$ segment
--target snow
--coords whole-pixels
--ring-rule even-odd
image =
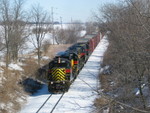
[[[81,38],[82,37],[85,36],[86,32],[86,30],[82,30],[80,33]]]
[[[33,34],[32,34],[28,37],[28,41],[26,43],[24,48],[26,48],[19,53],[26,54],[32,52],[36,49],[35,48],[34,44],[37,44],[36,40],[36,36]],[[50,41],[48,42],[53,43],[53,41],[52,34],[50,33],[46,33],[44,37],[43,42],[46,41]],[[56,44],[56,41],[54,41],[54,44]],[[37,45],[36,46],[37,48]]]
[[[5,66],[6,64],[4,62],[0,62],[0,66]]]
[[[4,72],[0,67],[0,73],[3,73]]]
[[[9,69],[11,70],[15,70],[22,71],[24,70],[20,67],[23,65],[25,65],[19,62],[17,63],[13,63],[9,64]],[[1,66],[6,66],[6,63],[4,62],[0,62],[0,74],[1,73],[5,72],[4,71],[3,67],[2,69]]]
[[[70,87],[69,91],[65,93],[62,99],[54,111],[54,113],[89,113],[93,112],[94,108],[93,102],[94,100],[98,95],[97,90],[98,92],[99,84],[99,78],[100,64],[102,63],[103,59],[104,52],[106,51],[108,44],[107,38],[105,35],[104,37],[98,45],[92,54],[89,58],[87,62],[80,73],[79,74],[77,78],[74,82]],[[42,89],[34,95],[28,97],[28,100],[26,105],[22,109],[19,113],[35,113],[43,103],[48,97],[50,94],[47,89],[47,85],[44,85]],[[54,98],[46,105],[44,107],[39,113],[49,113],[50,111],[50,105],[55,102],[60,94],[56,94]]]
[[[9,63],[9,68],[10,70],[14,70],[23,71],[23,69],[19,66],[24,64],[19,63],[18,64],[14,63],[11,63],[10,65]],[[0,73],[3,73],[4,71],[1,67],[1,66],[5,66],[7,64],[3,62],[0,62]]]
[[[69,29],[67,28],[71,25],[69,24],[55,24],[54,27],[54,29],[62,29],[60,28],[65,29]]]
[[[47,56],[42,56],[42,59],[45,60],[49,60],[51,58]]]
[[[148,96],[149,94],[149,90],[148,86],[145,85],[147,84],[142,84],[141,86],[143,94],[145,95],[143,96]],[[135,88],[134,92],[136,96],[140,95],[140,89],[139,88]]]
[[[0,53],[0,59],[1,59],[3,55],[4,57],[4,54],[1,50]]]
[[[5,103],[1,103],[0,105],[0,109],[4,109],[6,107]]]
[[[9,69],[21,71],[23,71],[23,69],[17,64],[12,63],[10,64],[9,65]]]
[[[42,56],[41,59],[44,60],[49,60],[51,58],[47,56]],[[38,59],[38,56],[35,56],[32,58],[37,59]]]
[[[4,86],[3,85],[2,83],[7,79],[0,73],[0,87]]]

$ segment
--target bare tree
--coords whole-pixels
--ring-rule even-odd
[[[36,5],[32,7],[31,16],[31,20],[34,24],[35,25],[33,29],[33,36],[32,38],[33,44],[37,51],[38,59],[38,63],[40,66],[41,56],[41,52],[43,41],[45,37],[45,35],[48,31],[49,24],[48,23],[49,17],[47,12],[42,9],[43,8],[38,5]]]
[[[11,58],[15,61],[17,61],[18,57],[18,53],[22,46],[25,42],[26,38],[28,37],[28,33],[26,31],[26,20],[27,18],[25,16],[25,12],[23,11],[23,7],[24,1],[22,0],[15,0],[14,3],[13,10],[12,8],[13,12],[13,17],[11,29],[12,30],[11,35],[11,39],[12,39],[10,43],[11,53]]]
[[[0,17],[2,29],[1,36],[4,40],[4,44],[6,48],[6,67],[8,67],[8,65],[11,59],[16,60],[18,56],[18,52],[20,48],[23,44],[24,40],[23,41],[24,33],[25,22],[23,22],[23,5],[24,1],[22,0],[14,0],[12,4],[9,0],[0,0],[0,6],[1,4],[0,13]]]
[[[58,45],[59,44],[66,44],[66,36],[65,35],[66,31],[67,30],[63,29],[56,28],[55,31],[55,39]]]
[[[91,34],[91,33],[96,31],[96,26],[94,22],[87,22],[86,25],[86,30],[87,34]]]
[[[103,19],[105,19],[105,21],[103,24],[106,28],[112,32],[109,37],[110,45],[107,55],[104,59],[104,63],[113,66],[113,71],[112,75],[114,75],[117,83],[120,87],[119,88],[125,92],[118,97],[124,102],[129,102],[128,98],[133,98],[129,100],[131,101],[133,105],[136,103],[132,100],[136,101],[136,96],[133,92],[134,88],[138,88],[140,96],[141,104],[145,110],[146,106],[146,97],[144,94],[143,89],[143,85],[148,85],[148,78],[150,70],[149,67],[150,63],[149,50],[148,41],[150,36],[149,31],[150,30],[149,25],[150,25],[149,20],[149,12],[150,10],[148,6],[149,6],[150,2],[147,0],[139,1],[141,0],[125,0],[125,1],[118,5],[119,4],[116,5],[110,4],[104,7],[102,11],[103,13]],[[99,15],[97,19],[100,19]],[[139,107],[140,106],[136,105],[135,106]]]
[[[74,21],[72,24],[68,25],[69,26],[65,29],[55,29],[55,34],[56,34],[55,38],[58,44],[71,44],[77,42],[78,39],[81,38],[81,34],[80,36],[82,30],[84,29],[81,22],[79,21]]]
[[[9,50],[10,52],[9,48],[9,44],[10,36],[9,37],[10,31],[10,24],[9,20],[10,22],[10,17],[9,13],[10,9],[8,8],[10,8],[10,4],[9,4],[8,0],[1,0],[0,3],[2,7],[1,8],[1,21],[3,22],[2,25],[2,26],[4,30],[3,34],[1,34],[3,38],[4,35],[4,39],[6,48],[6,67],[8,67],[9,59]]]

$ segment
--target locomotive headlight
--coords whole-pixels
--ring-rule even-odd
[[[53,84],[53,82],[50,83]]]

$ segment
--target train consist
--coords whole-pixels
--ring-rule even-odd
[[[70,47],[65,51],[61,52],[58,53],[55,57],[49,64],[48,72],[47,76],[48,82],[48,88],[49,92],[55,93],[60,92],[64,92],[68,91],[69,88],[71,83],[75,80],[78,74],[91,54],[92,53],[102,37],[101,33],[96,33],[94,34],[88,34],[81,39],[76,42],[78,43],[76,43]]]

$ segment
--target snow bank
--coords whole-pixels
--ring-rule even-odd
[[[67,28],[71,25],[69,24],[55,24],[54,27],[54,29],[62,29],[60,28],[65,29],[69,29]]]
[[[7,79],[3,76],[4,75],[0,73],[0,87],[3,87],[2,81],[3,82]]]
[[[5,66],[6,64],[4,62],[0,62],[0,66]]]
[[[42,59],[45,60],[49,60],[51,58],[47,56],[42,56]]]
[[[4,72],[4,69],[0,67],[0,74]]]
[[[81,37],[85,36],[86,32],[85,30],[82,30],[80,34]]]
[[[23,70],[18,64],[14,64],[13,63],[9,64],[9,69],[14,70],[23,71]]]
[[[41,59],[44,60],[49,60],[51,58],[47,56],[42,56]],[[38,59],[38,56],[33,56],[34,59]]]

